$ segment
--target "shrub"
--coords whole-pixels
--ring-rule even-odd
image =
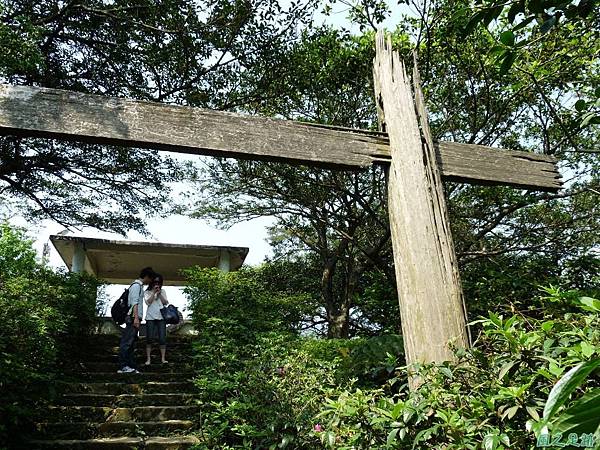
[[[5,224],[0,227],[0,324],[0,399],[0,441],[7,441],[9,437],[23,434],[14,430],[23,428],[33,417],[40,404],[49,399],[52,394],[52,383],[59,370],[59,361],[66,360],[73,351],[72,342],[80,342],[78,337],[89,330],[96,314],[96,290],[99,282],[90,276],[54,272],[38,263],[31,242],[21,230],[11,228]]]
[[[199,335],[195,343],[196,383],[201,393],[203,448],[273,448],[310,449],[320,447],[315,417],[325,397],[338,394],[354,385],[371,387],[388,378],[400,361],[398,357],[402,343],[397,335],[351,340],[324,340],[299,335],[297,325],[302,319],[302,296],[287,294],[284,288],[264,282],[262,269],[248,268],[228,274],[208,269],[189,271],[190,285],[185,289],[189,297],[192,316]]]
[[[299,335],[284,309],[302,299],[288,297],[264,284],[250,269],[238,274],[220,274],[214,271],[195,271],[189,289],[194,321],[201,334],[195,343],[196,383],[201,390],[203,444],[198,448],[279,448],[310,449],[324,447],[339,449],[506,449],[533,450],[542,431],[544,406],[553,385],[573,367],[582,372],[592,366],[580,363],[600,357],[600,302],[575,291],[549,287],[533,303],[533,308],[506,316],[492,313],[472,324],[479,335],[472,349],[457,351],[457,362],[416,367],[420,386],[411,392],[407,387],[406,369],[396,369],[403,361],[401,337],[394,335],[348,340],[322,340]],[[580,430],[573,422],[584,407],[600,408],[599,379],[597,371],[587,375],[580,386],[567,391],[572,398],[559,404],[548,418],[550,431]],[[600,425],[594,422],[588,428]]]
[[[457,352],[458,362],[450,364],[429,365],[418,368],[420,387],[413,391],[408,391],[405,372],[377,390],[349,390],[329,399],[318,416],[324,426],[320,435],[322,442],[330,448],[347,449],[396,448],[493,449],[516,448],[524,450],[536,448],[536,436],[533,431],[539,432],[544,404],[551,388],[567,370],[581,362],[600,357],[600,318],[589,306],[592,300],[579,298],[575,301],[590,312],[567,313],[554,317],[548,316],[538,319],[519,314],[506,319],[493,313],[478,322],[482,331],[472,350]],[[577,391],[577,395],[599,385],[600,378],[592,373]],[[567,294],[554,290],[554,302],[569,302],[573,292]],[[596,417],[595,428],[600,424],[600,417]]]

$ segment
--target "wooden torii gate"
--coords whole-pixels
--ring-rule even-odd
[[[392,51],[390,40],[380,31],[377,36],[374,74],[380,124],[385,125],[386,133],[317,125],[185,107],[99,96],[60,90],[21,86],[0,85],[0,135],[52,138],[92,143],[156,149],[195,154],[247,158],[355,170],[374,164],[389,164],[388,198],[392,242],[407,364],[453,360],[453,354],[449,344],[467,348],[469,343],[464,302],[441,179],[484,184],[496,184],[555,192],[561,185],[555,159],[544,155],[504,150],[484,146],[433,141],[430,131],[416,64],[411,85],[398,54]]]

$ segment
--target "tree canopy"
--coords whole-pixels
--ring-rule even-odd
[[[261,87],[239,90],[240,81],[246,79],[277,79],[280,56],[302,25],[308,22],[314,3],[306,1],[284,7],[276,0],[265,2],[251,1],[247,2],[170,0],[162,2],[144,1],[4,1],[0,2],[0,53],[8,56],[0,61],[0,79],[11,83],[26,84],[132,98],[232,110],[263,95]],[[13,212],[20,212],[32,219],[51,218],[66,226],[87,226],[124,233],[131,229],[144,229],[144,217],[157,211],[169,195],[169,183],[181,180],[187,169],[175,160],[155,152],[9,137],[0,139],[0,185],[4,206],[12,202]]]
[[[436,138],[556,155],[567,185],[558,195],[496,187],[486,187],[446,183],[459,262],[465,275],[465,289],[471,302],[486,311],[480,273],[491,272],[495,280],[522,279],[520,287],[511,290],[515,299],[530,297],[543,279],[568,280],[575,287],[585,286],[597,267],[600,224],[597,203],[599,188],[598,130],[591,122],[584,126],[574,98],[598,80],[597,62],[592,65],[599,45],[586,21],[569,25],[578,28],[578,40],[571,40],[569,27],[556,27],[521,48],[517,62],[508,69],[499,64],[494,45],[496,28],[474,28],[465,33],[464,2],[435,1],[425,4],[411,1],[412,13],[405,16],[393,35],[393,44],[406,55],[413,47],[417,47],[432,128]],[[378,169],[354,175],[269,164],[215,160],[208,163],[195,216],[217,219],[226,225],[240,219],[262,215],[276,215],[279,231],[272,236],[279,250],[290,256],[303,252],[344,255],[334,259],[336,271],[353,273],[347,280],[361,280],[363,270],[380,272],[393,285],[389,252],[384,173]],[[260,102],[247,105],[249,111],[348,127],[376,128],[371,72],[373,53],[373,31],[359,36],[325,27],[305,33],[289,52],[287,75],[262,88],[271,93]],[[366,3],[351,13],[359,20],[379,21],[386,13],[380,6]],[[360,318],[361,281],[353,281],[354,299],[344,302]],[[319,227],[327,230],[327,245],[315,238]],[[348,281],[334,288],[341,297],[348,291]],[[378,249],[374,258],[361,249]],[[325,294],[321,295],[322,306],[329,309]],[[322,274],[330,273],[323,257]],[[504,27],[501,16],[495,26]],[[370,21],[361,22],[367,30]],[[544,56],[553,51],[553,59]]]

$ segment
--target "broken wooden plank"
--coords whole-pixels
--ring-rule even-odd
[[[54,138],[101,144],[146,148],[194,154],[281,161],[337,168],[363,168],[375,163],[388,164],[390,159],[389,140],[384,133],[373,132],[215,111],[196,108],[99,96],[69,91],[23,86],[0,85],[0,136],[9,134],[31,137]],[[550,191],[560,189],[560,178],[553,157],[522,152],[512,152],[481,146],[440,142],[437,148],[443,176],[454,180],[513,186]]]
[[[379,30],[376,39],[376,57],[374,62],[376,98],[381,103],[387,131],[390,138],[391,161],[388,180],[388,207],[403,338],[407,365],[455,360],[452,346],[466,348],[468,344],[464,304],[443,189],[441,174],[430,133],[423,99],[417,78],[414,88],[416,95],[413,101],[413,90],[398,53],[392,50],[391,39]],[[416,382],[413,377],[411,387]]]

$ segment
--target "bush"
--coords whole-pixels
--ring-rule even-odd
[[[552,387],[571,368],[600,356],[600,303],[573,290],[563,291],[552,286],[532,302],[533,308],[506,316],[490,313],[473,325],[479,336],[472,349],[457,351],[457,362],[417,367],[419,389],[409,391],[405,369],[395,369],[403,363],[402,338],[396,334],[349,340],[323,340],[301,336],[286,311],[288,305],[301,312],[300,299],[288,297],[261,282],[255,268],[236,274],[221,274],[214,271],[194,271],[189,289],[193,317],[200,334],[195,344],[196,382],[201,391],[203,444],[198,448],[278,448],[311,449],[325,447],[339,449],[421,449],[534,449],[541,432],[544,406]],[[569,392],[573,398],[562,405],[548,423],[551,431],[572,430],[575,413],[591,401],[600,402],[598,370],[587,377],[581,386]]]
[[[534,430],[538,432],[545,401],[551,388],[568,369],[579,363],[600,357],[600,321],[598,313],[578,299],[580,312],[538,319],[521,315],[515,315],[506,319],[493,313],[478,322],[482,329],[474,348],[457,353],[458,363],[424,366],[417,369],[421,387],[411,392],[407,389],[405,372],[379,389],[365,390],[349,390],[329,400],[318,417],[323,422],[322,441],[327,447],[339,449],[364,449],[379,448],[402,449],[425,448],[464,449],[535,449],[537,444]],[[577,391],[578,395],[600,384],[598,374],[589,377]],[[554,290],[554,303],[571,303],[573,292],[567,294]],[[600,416],[595,421],[594,428],[600,425]]]
[[[59,369],[59,361],[66,360],[73,351],[72,342],[90,329],[96,315],[96,290],[99,283],[94,278],[84,275],[57,273],[37,263],[31,241],[26,238],[23,231],[11,228],[5,224],[0,227],[0,324],[0,397],[3,401],[0,405],[0,441],[7,441],[9,437],[21,434],[12,431],[23,428],[33,417],[40,404],[52,396],[52,383]]]
[[[397,357],[403,341],[397,336],[385,336],[368,339],[342,340],[325,340],[302,336],[297,332],[297,325],[302,319],[302,296],[288,294],[280,287],[264,281],[262,269],[247,268],[241,271],[227,274],[211,269],[194,270],[189,273],[190,284],[187,288],[193,320],[199,335],[193,346],[197,375],[195,381],[201,393],[202,415],[202,448],[269,448],[312,449],[320,446],[315,416],[321,410],[323,399],[355,386],[373,386],[389,378],[400,361]]]

